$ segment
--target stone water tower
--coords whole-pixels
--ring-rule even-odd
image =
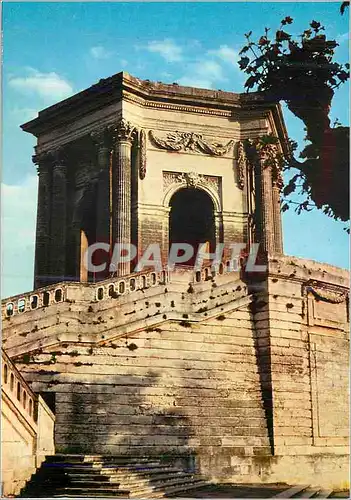
[[[109,257],[102,251],[99,258],[110,258],[114,242],[136,244],[139,259],[149,243],[159,243],[165,264],[171,242],[191,243],[196,251],[199,243],[206,243],[210,251],[218,243],[250,243],[257,240],[268,253],[282,253],[282,237],[280,211],[280,171],[267,158],[272,152],[278,154],[286,147],[286,133],[279,104],[265,100],[258,94],[237,94],[213,90],[205,90],[140,80],[126,73],[121,72],[39,113],[37,118],[23,125],[22,129],[38,138],[34,160],[38,168],[39,182],[35,268],[35,287],[62,281],[97,281],[108,277],[108,269],[100,274],[88,273],[82,259],[88,246],[97,242],[107,243],[111,248]],[[279,139],[274,148],[261,150],[254,162],[247,159],[247,144],[270,134]],[[133,271],[133,262],[118,265],[117,274],[121,276]]]

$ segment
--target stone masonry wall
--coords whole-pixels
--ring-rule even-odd
[[[105,296],[110,287],[108,282],[76,289],[77,302],[71,299],[36,311],[29,311],[5,321],[4,337],[6,348],[35,392],[54,392],[56,397],[56,451],[73,452],[194,457],[201,471],[220,481],[284,481],[292,484],[303,482],[329,487],[344,487],[348,477],[347,416],[348,383],[347,272],[336,268],[289,257],[270,258],[268,276],[259,283],[242,281],[236,272],[212,275],[204,270],[199,280],[189,271],[178,271],[170,276],[170,282],[146,287],[125,295]],[[101,287],[106,291],[103,300],[96,298]]]

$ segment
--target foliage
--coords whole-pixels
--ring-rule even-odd
[[[310,210],[312,205],[322,209],[328,215],[344,221],[349,220],[349,128],[338,125],[330,126],[329,113],[334,91],[349,78],[349,64],[342,65],[333,60],[334,50],[338,45],[335,40],[328,40],[323,32],[324,28],[318,21],[312,21],[307,29],[295,39],[286,30],[286,26],[293,24],[293,19],[288,16],[281,21],[281,25],[272,37],[269,28],[265,28],[265,32],[256,43],[251,39],[252,31],[245,35],[247,42],[240,52],[239,68],[248,75],[245,85],[247,91],[256,90],[264,93],[268,100],[284,101],[291,112],[305,123],[307,145],[299,156],[304,161],[297,161],[294,156],[297,145],[291,140],[290,154],[285,160],[285,169],[298,168],[298,173],[293,176],[284,190],[284,195],[288,196],[299,188],[306,198],[302,203],[298,203],[297,211]],[[285,203],[283,210],[289,208]]]

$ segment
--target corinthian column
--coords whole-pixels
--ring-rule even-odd
[[[277,163],[274,169],[273,168],[272,177],[273,182],[272,189],[272,198],[273,212],[274,234],[274,249],[275,253],[279,254],[283,254],[283,242],[282,231],[281,208],[280,194],[283,182],[279,166]]]
[[[112,173],[112,243],[131,244],[131,148],[133,139],[136,129],[126,120],[122,119],[114,129],[115,147],[115,162]],[[130,261],[123,263],[119,263],[116,270],[119,277],[130,273]]]
[[[112,202],[110,192],[110,168],[111,148],[112,146],[110,138],[111,136],[106,127],[103,127],[91,133],[91,136],[97,148],[98,180],[97,193],[97,215],[96,236],[97,242],[110,243],[110,223],[112,206]]]
[[[265,252],[269,254],[274,253],[274,224],[273,220],[272,185],[272,174],[270,158],[270,144],[259,149],[258,153],[259,157],[260,185],[260,198],[261,220],[261,230],[262,246]]]
[[[50,272],[53,282],[61,281],[65,279],[66,272],[66,252],[67,196],[67,181],[66,177],[67,173],[66,159],[61,149],[53,153],[53,170],[52,174],[53,178],[52,187],[52,202],[50,254]]]
[[[34,288],[38,288],[47,284],[47,277],[49,272],[48,263],[50,239],[51,192],[51,166],[50,155],[46,154],[42,154],[33,156],[33,162],[37,164],[38,178],[38,190],[37,213],[36,236],[35,257]]]

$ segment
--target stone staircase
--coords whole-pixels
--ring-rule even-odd
[[[110,456],[62,455],[47,456],[45,461],[22,490],[19,496],[28,498],[53,497],[72,497],[76,498],[97,497],[115,497],[136,498],[140,497],[157,498],[174,496],[209,484],[195,472],[189,472],[165,463],[158,459],[114,457]]]

